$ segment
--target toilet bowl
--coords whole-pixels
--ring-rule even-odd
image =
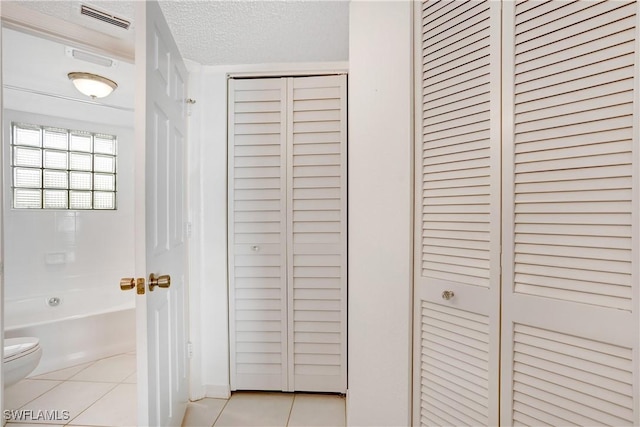
[[[40,360],[42,354],[42,350],[39,344],[39,339],[34,337],[21,337],[17,338],[4,339],[4,355],[3,359],[4,375],[4,381],[5,387],[16,383],[23,379],[32,372],[37,366]]]

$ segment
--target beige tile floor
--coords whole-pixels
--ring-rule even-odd
[[[25,420],[9,420],[7,427],[47,426],[100,427],[136,426],[136,362],[134,354],[128,353],[26,379],[5,390],[5,409],[33,411],[50,410],[68,411],[68,418],[61,416],[59,421]],[[233,393],[230,399],[205,399],[189,403],[183,423],[185,427],[238,426],[287,427],[319,426],[340,427],[345,426],[345,397],[335,395],[249,392]]]
[[[219,399],[205,399],[189,404],[183,423],[183,427],[209,427],[256,426],[291,427],[316,426],[341,427],[346,425],[345,412],[345,397],[335,395],[252,392],[238,392],[233,394],[229,400]]]
[[[136,355],[129,353],[115,356],[26,379],[10,387],[5,390],[5,410],[17,410],[26,411],[28,418],[32,412],[37,419],[39,411],[59,411],[56,421],[45,421],[38,419],[9,420],[7,427],[64,425],[75,426],[135,426],[137,417],[136,410]],[[61,412],[68,410],[68,414]]]

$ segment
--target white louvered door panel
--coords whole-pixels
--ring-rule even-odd
[[[346,392],[346,183],[346,75],[288,78],[288,85],[288,232],[289,352],[289,390],[302,391]]]
[[[500,286],[500,3],[487,1],[426,1],[417,9],[416,84],[420,91],[416,104],[416,141],[415,308],[414,425],[498,425]],[[443,299],[444,291],[453,291],[453,299]]]
[[[231,389],[287,390],[287,336],[286,237],[286,79],[241,80],[229,79],[229,234],[230,323]]]
[[[624,1],[528,2],[503,3],[504,107],[503,160],[504,238],[501,424],[510,425],[638,425],[638,208],[638,24],[637,3]]]

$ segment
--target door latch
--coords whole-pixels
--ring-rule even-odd
[[[132,278],[122,278],[120,281],[120,286],[121,290],[126,291],[131,289],[136,288],[137,295],[145,295],[145,278],[139,278],[138,279]]]

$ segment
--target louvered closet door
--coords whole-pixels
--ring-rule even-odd
[[[634,2],[540,2],[504,2],[504,178],[503,367],[501,424],[508,425],[639,425],[638,400],[638,152],[638,5]]]
[[[498,425],[498,391],[500,250],[500,3],[487,1],[427,1],[416,11],[420,41],[417,53],[416,85],[421,91],[416,104],[418,131],[416,137],[415,310],[414,425]]]
[[[231,389],[286,390],[288,380],[286,254],[286,82],[283,78],[253,80],[229,80],[229,234],[230,327]]]
[[[229,80],[229,246],[231,366],[232,389],[331,392],[346,392],[346,91],[346,76],[335,76]]]
[[[288,173],[289,201],[288,205],[289,231],[288,281],[289,295],[289,385],[291,390],[302,391],[346,392],[346,187],[346,75],[288,79]]]

